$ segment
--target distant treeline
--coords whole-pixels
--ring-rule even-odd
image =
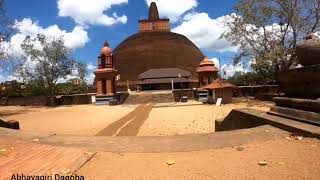
[[[18,82],[15,80],[11,81],[8,81],[0,83],[0,96],[3,97],[9,97],[30,96],[42,96],[40,95],[46,96],[48,95],[47,88],[43,85],[39,83],[35,82],[31,83],[24,83]],[[71,81],[70,82],[62,83],[57,84],[57,88],[55,90],[55,95],[60,95],[79,94],[93,93],[95,92],[95,88],[91,85],[87,85],[86,83],[80,82],[76,83]]]

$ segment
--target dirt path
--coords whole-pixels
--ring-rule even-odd
[[[143,109],[139,112],[137,112],[136,117],[120,130],[120,132],[116,135],[119,136],[136,136],[138,133],[140,128],[144,123],[147,119],[154,105],[155,104],[146,104]]]
[[[136,136],[138,133],[140,128],[147,119],[152,109],[154,104],[142,104],[125,116],[117,121],[111,124],[107,127],[95,135],[97,136]]]

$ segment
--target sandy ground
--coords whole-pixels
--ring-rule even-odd
[[[188,103],[176,103],[172,102],[172,93],[164,92],[149,92],[147,93],[141,93],[130,95],[125,105],[115,106],[105,106],[85,105],[65,106],[53,108],[41,107],[0,106],[0,119],[9,120],[16,120],[20,122],[20,126],[22,130],[60,134],[83,135],[95,135],[118,123],[116,131],[119,135],[156,136],[179,135],[194,133],[205,133],[214,132],[214,125],[215,119],[225,117],[233,108],[239,108],[248,107],[267,111],[273,103],[256,101],[248,99],[235,99],[235,103],[224,105],[217,107],[213,105],[207,105],[194,101],[188,101]],[[152,103],[153,107],[145,113],[138,111],[132,117],[127,118],[139,105]],[[114,134],[104,133],[107,135],[116,135]],[[128,130],[129,126],[132,129]],[[118,122],[123,121],[123,123]]]
[[[320,140],[315,139],[305,138],[300,141],[296,140],[288,140],[286,138],[254,144],[249,144],[241,147],[225,148],[221,149],[192,152],[162,153],[113,153],[99,152],[86,164],[76,174],[85,176],[85,179],[92,179],[96,180],[103,179],[149,179],[243,179],[302,179],[315,180],[320,178]],[[267,161],[267,165],[262,166],[257,163],[263,160]],[[176,163],[170,166],[166,165],[168,160],[172,160]]]
[[[102,129],[131,111],[136,107],[134,106],[124,106],[122,107],[110,106],[80,105],[75,106],[65,106],[53,108],[41,107],[30,107],[8,106],[0,107],[0,119],[11,120],[16,120],[20,122],[20,128],[25,131],[46,132],[58,134],[86,135],[94,135]]]
[[[216,119],[223,118],[229,114],[232,109],[241,108],[252,108],[261,110],[268,111],[273,104],[269,102],[264,102],[246,99],[235,99],[235,103],[223,105],[220,107],[213,105],[208,105],[204,104],[194,101],[190,101],[187,103],[160,103],[156,104],[149,115],[149,117],[145,123],[141,127],[138,136],[150,136],[154,135],[158,136],[177,135],[200,133],[207,133],[214,132],[215,122]]]

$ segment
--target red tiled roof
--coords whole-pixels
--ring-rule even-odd
[[[144,80],[137,84],[163,84],[172,83],[173,80],[173,83],[180,83],[178,82],[187,83],[191,83],[192,81],[192,80],[185,78],[163,78],[159,79],[148,79]]]
[[[203,60],[203,61],[200,62],[200,66],[209,66],[207,65],[211,66],[214,66],[215,65],[213,61],[210,61],[206,56]]]
[[[233,88],[237,86],[234,85],[223,81],[223,80],[219,78],[215,80],[210,84],[206,86],[200,88],[203,89],[216,89],[229,88]]]
[[[218,68],[217,68],[213,66],[204,66],[202,67],[198,67],[196,70],[197,73],[202,72],[219,72]]]
[[[219,72],[218,68],[216,67],[215,66],[214,62],[209,60],[206,56],[203,60],[203,61],[200,62],[200,65],[196,70],[197,73],[202,72]]]
[[[150,79],[167,78],[177,78],[179,73],[181,76],[182,77],[186,77],[188,78],[192,76],[190,72],[177,68],[164,68],[160,69],[151,69],[143,73],[139,74],[138,79],[142,80],[146,79]]]

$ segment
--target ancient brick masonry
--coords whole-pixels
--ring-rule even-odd
[[[297,68],[284,71],[278,73],[277,75],[281,92],[284,92],[286,97],[278,97],[274,98],[276,106],[272,107],[268,113],[270,114],[288,118],[294,120],[299,121],[318,126],[320,126],[320,100],[318,99],[320,96],[320,39],[313,35],[308,35],[303,42],[299,43],[296,49],[297,57],[300,62],[304,67]]]
[[[139,32],[145,32],[152,31],[150,32],[160,31],[164,31],[169,32],[170,30],[170,26],[169,19],[160,19],[159,16],[158,10],[156,4],[153,2],[152,2],[149,9],[149,16],[148,20],[140,20],[139,23]]]
[[[111,50],[107,41],[106,41],[104,45],[98,58],[98,68],[94,73],[96,77],[97,87],[97,94],[100,95],[113,95],[115,92],[115,85],[116,79],[115,79],[118,74],[118,70],[114,69],[113,62],[113,56]]]
[[[186,37],[182,35],[170,32],[170,26],[169,19],[160,19],[157,7],[155,3],[151,3],[149,11],[149,15],[148,19],[139,21],[139,29],[137,33],[129,37],[119,44],[113,51],[114,67],[118,70],[121,76],[118,82],[117,80],[117,87],[124,87],[125,90],[128,83],[133,89],[139,81],[138,79],[138,75],[151,69],[173,68],[177,68],[191,72],[193,79],[197,79],[197,75],[195,71],[201,60],[203,60],[204,56],[197,46]]]
[[[215,66],[215,64],[206,57],[205,57],[203,61],[201,61],[200,65],[197,69],[196,72],[198,73],[199,83],[199,87],[205,86],[210,84],[211,83],[218,77],[218,73],[219,71]]]

